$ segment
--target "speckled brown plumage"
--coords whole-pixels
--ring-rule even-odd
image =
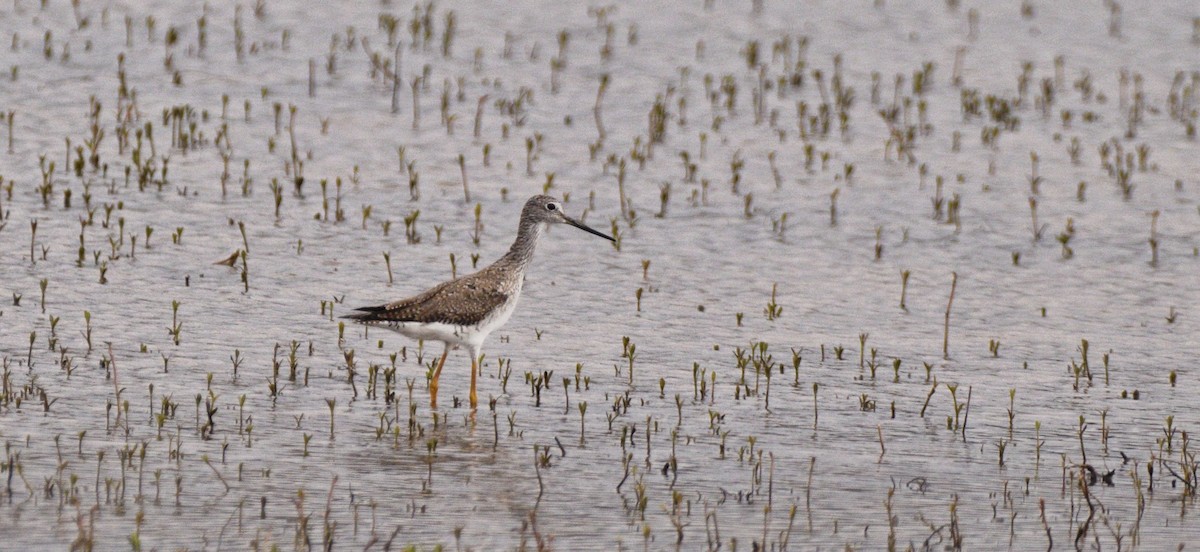
[[[430,384],[431,407],[436,408],[438,380],[447,355],[451,349],[464,346],[470,350],[472,361],[470,404],[475,409],[477,402],[475,383],[481,347],[487,336],[506,322],[515,308],[521,292],[525,271],[531,261],[537,242],[547,225],[557,223],[568,224],[610,240],[614,239],[564,215],[560,201],[540,194],[529,199],[523,207],[516,238],[506,254],[489,266],[473,274],[443,283],[417,295],[382,305],[359,308],[357,312],[343,317],[367,325],[386,327],[414,339],[442,341],[446,348],[436,366]]]
[[[405,322],[430,323],[444,323],[458,325],[476,325],[483,321],[495,310],[519,293],[524,271],[531,261],[538,240],[548,222],[557,221],[547,216],[546,205],[559,205],[553,197],[543,195],[530,198],[523,208],[516,238],[506,254],[489,266],[471,275],[442,283],[418,295],[381,305],[355,309],[361,312],[345,317],[363,323]],[[561,217],[561,206],[556,213]]]
[[[359,308],[357,312],[346,317],[364,323],[408,322],[429,323],[440,323],[467,326],[479,324],[493,311],[508,301],[515,285],[513,274],[500,269],[498,263],[463,278],[442,283],[418,295],[377,306]]]

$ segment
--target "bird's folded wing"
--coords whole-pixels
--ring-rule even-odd
[[[508,300],[508,294],[494,288],[480,285],[468,278],[463,278],[438,285],[418,295],[382,305],[356,309],[360,312],[346,317],[362,322],[408,322],[441,323],[460,325],[473,325],[482,322],[492,312]]]

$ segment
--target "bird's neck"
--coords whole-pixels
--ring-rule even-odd
[[[516,265],[523,269],[532,261],[533,254],[539,238],[545,230],[546,225],[538,222],[522,221],[519,227],[518,234],[509,250],[503,258],[508,262]]]

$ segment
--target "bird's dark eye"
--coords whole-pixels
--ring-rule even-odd
[[[553,203],[549,203],[546,207],[548,210],[553,211],[557,210],[557,205]]]

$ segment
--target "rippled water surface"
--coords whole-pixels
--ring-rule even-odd
[[[5,47],[0,106],[0,327],[3,548],[188,549],[685,549],[1175,549],[1195,537],[1197,390],[1200,218],[1200,151],[1194,137],[1200,106],[1200,10],[1193,3],[905,2],[471,3],[77,3],[21,0],[0,8]],[[621,238],[618,246],[566,227],[552,228],[540,245],[515,316],[484,345],[478,412],[466,406],[470,360],[459,350],[447,360],[438,411],[429,409],[427,375],[442,346],[338,322],[351,308],[400,298],[486,265],[508,250],[525,197],[544,192],[562,197],[569,213]]]

